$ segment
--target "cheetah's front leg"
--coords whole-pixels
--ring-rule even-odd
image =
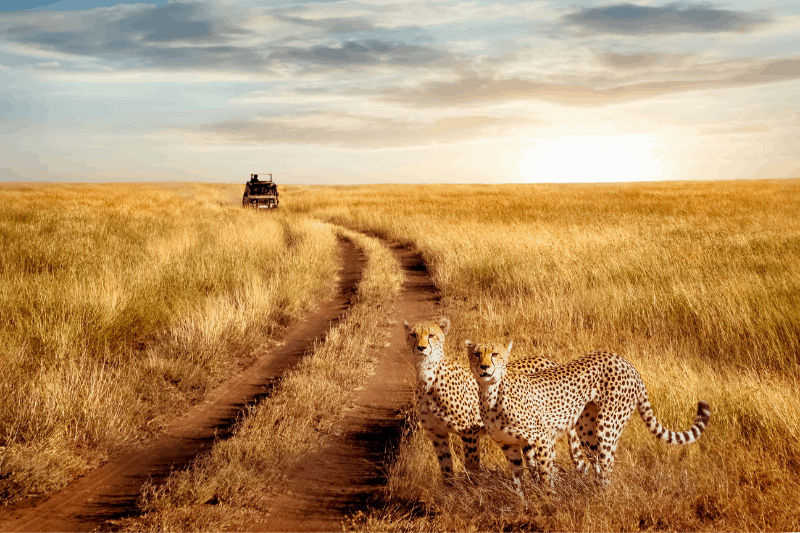
[[[434,428],[429,426],[424,426],[427,435],[433,445],[444,481],[449,479],[453,471],[452,452],[451,453],[449,433],[438,428]]]
[[[523,462],[521,448],[515,445],[502,444],[501,448],[508,461],[516,491],[521,498],[525,500],[522,488]]]
[[[472,431],[466,431],[461,434],[461,438],[463,443],[465,459],[464,463],[467,470],[471,472],[477,472],[480,467],[480,457],[479,444],[480,436],[486,433],[483,429]]]
[[[554,488],[554,484],[551,472],[555,457],[554,441],[543,438],[537,439],[531,438],[526,446],[523,448],[530,467],[536,469],[540,481],[551,493]]]

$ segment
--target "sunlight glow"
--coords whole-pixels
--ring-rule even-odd
[[[569,183],[647,181],[659,179],[663,170],[663,163],[652,153],[657,144],[655,137],[644,135],[592,136],[584,135],[555,138],[540,141],[532,148],[523,148],[523,154],[519,162],[519,171],[522,178],[527,181],[540,182],[565,182]]]

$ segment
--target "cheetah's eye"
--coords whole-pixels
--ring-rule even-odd
[[[433,334],[429,334],[428,337],[430,339],[435,337],[435,335]]]
[[[497,357],[500,354],[498,353],[494,352],[496,353],[492,353],[491,356],[493,358]]]
[[[413,338],[416,338],[417,336],[417,334],[415,333],[410,333],[409,336]]]

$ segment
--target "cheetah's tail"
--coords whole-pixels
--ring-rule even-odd
[[[667,443],[681,445],[695,442],[705,430],[711,415],[710,407],[707,401],[701,400],[698,404],[697,414],[693,424],[689,429],[682,432],[677,432],[666,429],[656,418],[649,401],[646,395],[639,403],[637,407],[639,413],[649,430],[659,439]]]

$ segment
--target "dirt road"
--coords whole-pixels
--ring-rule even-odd
[[[215,438],[226,435],[237,415],[245,405],[267,396],[271,386],[311,348],[347,310],[364,266],[365,258],[349,241],[342,241],[340,248],[340,281],[336,296],[286,332],[283,343],[273,347],[240,375],[225,382],[204,401],[168,427],[161,436],[146,446],[136,448],[116,458],[50,497],[29,499],[0,511],[0,531],[88,531],[108,527],[108,521],[129,516],[136,512],[136,503],[142,484],[149,479],[159,483],[174,469],[184,467],[198,454],[209,449]],[[413,373],[405,355],[405,338],[401,320],[415,321],[426,318],[434,312],[436,293],[426,269],[416,253],[391,244],[396,259],[402,264],[406,278],[397,306],[390,347],[380,354],[375,373],[354,398],[355,407],[346,414],[337,433],[328,440],[324,448],[309,455],[290,479],[286,493],[274,501],[266,522],[247,524],[246,529],[284,531],[341,530],[343,520],[362,507],[376,485],[381,483],[381,469],[387,453],[398,440],[402,422],[398,409],[411,396]]]
[[[354,398],[354,408],[348,412],[339,427],[339,432],[327,440],[326,445],[300,461],[302,466],[293,473],[285,493],[272,503],[268,519],[262,522],[246,524],[248,531],[341,531],[343,523],[358,510],[365,508],[367,501],[377,487],[383,484],[382,469],[388,457],[399,441],[404,420],[398,408],[413,397],[414,373],[407,352],[403,319],[411,323],[427,319],[433,315],[438,296],[427,270],[418,253],[395,244],[389,246],[403,269],[405,277],[401,293],[397,299],[389,347],[382,352],[375,372]]]

